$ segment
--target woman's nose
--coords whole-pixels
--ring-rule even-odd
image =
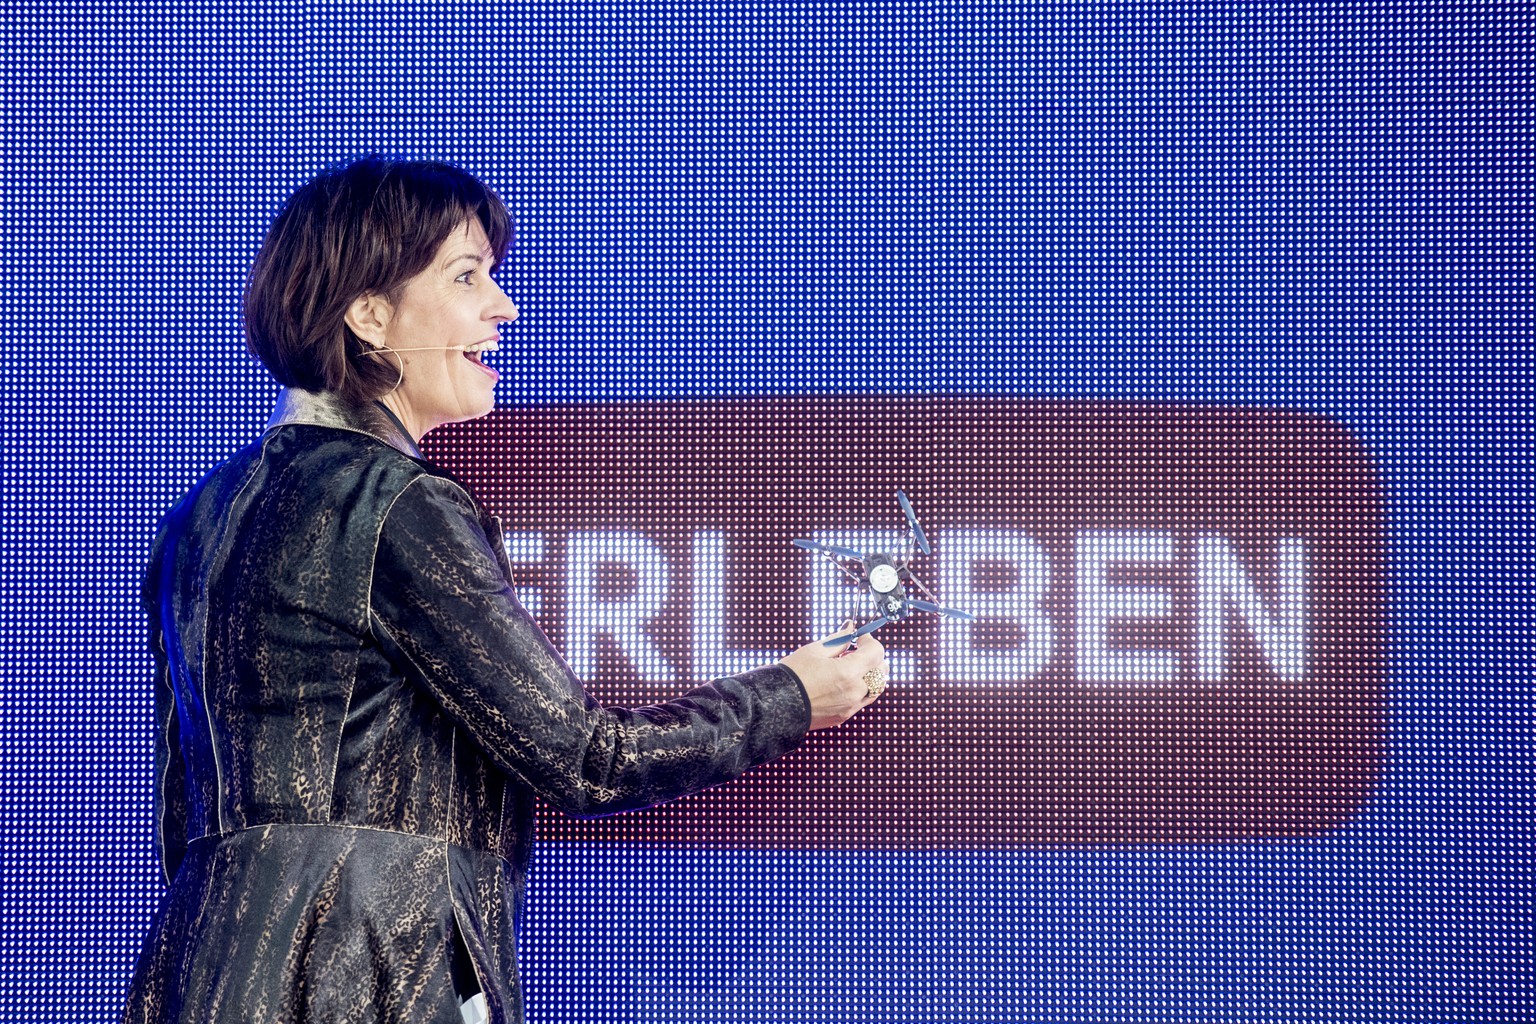
[[[501,322],[511,322],[516,320],[518,316],[518,308],[510,299],[499,285],[495,285],[495,300],[492,305],[489,318]]]

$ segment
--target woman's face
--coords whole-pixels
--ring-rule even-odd
[[[517,309],[489,275],[494,260],[486,234],[478,222],[469,219],[444,241],[425,270],[408,280],[394,305],[380,296],[364,296],[354,303],[348,317],[354,331],[366,342],[394,352],[371,357],[398,363],[402,371],[400,385],[381,399],[417,439],[441,424],[485,416],[494,406],[494,387],[499,374],[481,361],[481,352],[498,348],[498,325],[516,319]]]

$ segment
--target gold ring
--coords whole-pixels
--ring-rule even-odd
[[[867,687],[867,697],[879,697],[887,687],[887,679],[882,669],[875,668],[864,673],[863,679]]]

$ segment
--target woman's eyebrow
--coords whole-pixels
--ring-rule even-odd
[[[489,252],[464,252],[450,257],[444,264],[445,267],[450,267],[458,263],[467,261],[479,264],[486,262],[489,258]]]

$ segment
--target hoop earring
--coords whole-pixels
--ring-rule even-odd
[[[385,397],[395,392],[403,382],[403,360],[399,354],[387,349],[382,350],[389,352],[393,356],[396,363],[397,371],[397,379],[393,386],[387,391],[378,397],[380,398]]]
[[[403,382],[403,360],[398,352],[385,346],[367,347],[354,354],[353,358],[388,355],[393,357],[396,363],[397,371],[397,379],[393,386],[387,391],[377,397],[382,398],[396,391]]]

